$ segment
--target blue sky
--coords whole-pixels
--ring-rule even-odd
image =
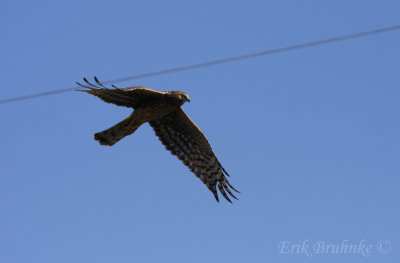
[[[117,86],[144,85],[155,90],[183,90],[191,96],[191,103],[182,107],[206,134],[218,158],[231,175],[230,182],[241,192],[239,201],[217,203],[204,185],[178,160],[166,151],[147,124],[112,147],[103,147],[93,140],[93,134],[118,122],[131,112],[127,109],[104,103],[86,94],[72,92],[0,105],[2,123],[0,157],[0,262],[76,262],[393,262],[399,258],[400,139],[399,104],[400,32],[389,33],[200,69],[121,83]],[[3,1],[0,11],[1,53],[0,74],[2,82],[1,99],[33,93],[71,87],[83,77],[98,76],[102,81],[309,41],[399,24],[399,1],[73,1]],[[329,244],[339,246],[344,243],[362,248],[356,253],[323,253],[315,247]],[[304,244],[305,249],[288,251],[289,245]],[[361,243],[372,246],[367,253]]]

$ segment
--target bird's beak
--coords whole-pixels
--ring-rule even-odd
[[[188,97],[187,102],[191,103],[190,102],[190,99]]]

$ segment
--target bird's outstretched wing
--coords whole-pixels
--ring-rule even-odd
[[[179,108],[160,119],[150,122],[150,124],[161,141],[170,152],[178,157],[196,176],[202,180],[213,194],[217,201],[219,201],[216,187],[218,187],[223,196],[231,203],[227,193],[237,200],[228,187],[238,192],[228,181],[225,175],[229,176],[219,162],[203,132],[196,126],[181,108]]]
[[[112,89],[105,87],[95,76],[94,79],[96,84],[91,83],[85,78],[83,78],[85,84],[83,84],[76,82],[79,86],[86,88],[85,90],[80,90],[82,91],[95,96],[108,103],[111,103],[120,106],[135,108],[145,106],[149,104],[154,104],[158,103],[163,100],[165,92],[161,92],[140,86],[127,87],[123,88],[118,88],[112,85]]]

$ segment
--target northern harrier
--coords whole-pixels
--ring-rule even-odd
[[[170,91],[160,92],[140,86],[121,88],[116,88],[114,85],[112,89],[107,88],[95,77],[96,84],[92,84],[84,78],[86,85],[76,83],[82,87],[87,88],[87,90],[80,90],[97,97],[106,102],[135,109],[132,113],[124,120],[110,128],[94,135],[94,139],[99,141],[101,145],[112,146],[124,137],[133,133],[144,123],[148,122],[153,129],[160,140],[171,153],[179,158],[208,188],[213,194],[216,200],[219,201],[216,186],[229,203],[231,201],[226,193],[236,199],[228,187],[238,192],[228,181],[225,175],[229,176],[216,157],[208,141],[203,133],[191,120],[186,114],[181,107],[186,101],[190,101],[189,96],[185,93],[181,91]]]

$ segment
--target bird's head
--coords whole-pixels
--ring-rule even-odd
[[[184,92],[180,91],[171,91],[170,93],[173,97],[175,100],[180,101],[178,102],[182,105],[186,102],[190,102],[190,98],[189,95]]]

